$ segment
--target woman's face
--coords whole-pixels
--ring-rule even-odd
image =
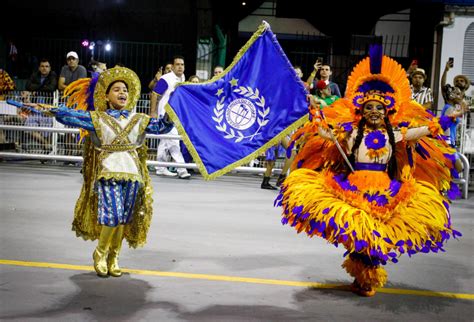
[[[107,95],[107,99],[110,107],[117,110],[120,110],[126,107],[128,100],[129,93],[126,84],[123,82],[119,81],[119,82],[114,83],[111,87],[108,94]]]
[[[378,128],[379,127],[384,123],[384,118],[386,114],[386,110],[384,105],[381,103],[377,101],[369,101],[367,102],[366,102],[363,108],[363,116],[366,120],[368,125]]]

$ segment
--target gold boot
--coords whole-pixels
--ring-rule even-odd
[[[118,259],[122,244],[123,237],[124,227],[123,225],[119,225],[116,229],[112,239],[108,256],[107,261],[108,274],[114,277],[121,277],[122,273],[118,263]]]
[[[107,258],[107,253],[108,253],[114,231],[116,227],[110,227],[103,225],[101,231],[99,238],[98,245],[95,250],[93,254],[94,268],[98,276],[103,277],[108,277]]]

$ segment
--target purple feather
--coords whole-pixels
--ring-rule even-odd
[[[447,192],[448,198],[452,200],[456,199],[457,198],[461,197],[461,192],[459,188],[456,183],[451,182],[450,184],[450,188]]]
[[[429,153],[422,145],[418,144],[415,146],[415,150],[423,159],[427,160],[426,159],[431,156],[430,155]]]
[[[456,179],[459,179],[459,173],[455,168],[451,168],[450,171],[452,177]]]
[[[301,168],[301,167],[304,162],[304,160],[299,160],[297,164],[297,168]]]
[[[389,189],[390,193],[390,196],[393,197],[398,193],[401,187],[401,183],[399,181],[395,180],[391,180]]]
[[[381,70],[383,51],[382,46],[379,44],[375,44],[370,46],[369,50],[370,64],[370,72],[373,74],[380,74]]]
[[[288,147],[286,151],[286,157],[289,158],[291,157],[292,151],[295,143],[293,140]]]
[[[444,130],[448,129],[453,122],[451,118],[447,116],[441,116],[439,120],[439,123],[442,129]]]
[[[454,230],[452,231],[453,233],[453,237],[455,238],[459,236],[460,238],[462,235],[463,234],[458,231]]]
[[[87,105],[87,109],[88,111],[92,111],[95,110],[94,103],[94,93],[96,85],[98,80],[99,75],[97,72],[96,75],[95,73],[91,79],[91,80],[87,89],[87,100],[86,98]]]
[[[451,161],[452,166],[454,166],[456,162],[456,158],[455,154],[444,154],[444,155],[447,159]]]
[[[302,212],[303,208],[303,206],[295,206],[292,211],[294,214],[300,214]]]

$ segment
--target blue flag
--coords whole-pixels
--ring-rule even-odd
[[[264,22],[240,51],[223,73],[206,82],[200,83],[185,83],[178,85],[171,96],[166,109],[176,126],[201,173],[205,179],[214,179],[249,161],[272,146],[279,143],[283,137],[306,121],[308,113],[308,104],[306,100],[307,91],[277,41],[268,24]]]

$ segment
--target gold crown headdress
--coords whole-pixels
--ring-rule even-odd
[[[78,109],[92,111],[92,110],[105,111],[108,107],[106,100],[106,91],[111,84],[117,81],[122,81],[127,84],[129,94],[129,98],[125,110],[132,110],[136,105],[141,93],[141,86],[139,78],[134,71],[124,67],[115,67],[95,75],[91,78],[86,78],[80,79],[68,85],[64,92],[64,97],[67,97],[67,101],[66,105]]]

